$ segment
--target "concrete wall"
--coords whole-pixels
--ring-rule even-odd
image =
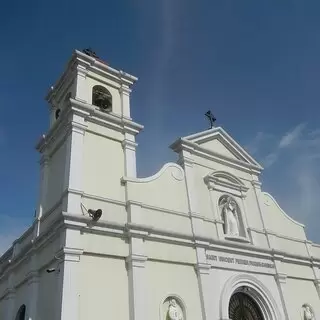
[[[120,259],[82,255],[80,265],[81,273],[81,280],[79,296],[79,308],[80,320],[84,320],[104,318],[117,319],[129,319],[129,303],[128,282],[128,278],[124,259]]]
[[[63,144],[53,153],[50,159],[49,165],[48,184],[48,190],[45,203],[44,212],[51,209],[53,205],[55,205],[61,198],[65,179],[64,178],[65,173],[66,155],[66,146],[67,145]]]
[[[84,139],[84,147],[83,154],[84,156],[83,189],[86,194],[93,195],[97,197],[107,198],[115,200],[124,201],[124,189],[121,183],[121,179],[124,175],[124,157],[121,142],[115,140],[107,139],[98,134],[102,131],[100,130],[94,133],[86,132]],[[89,128],[95,130],[94,125],[90,125]]]

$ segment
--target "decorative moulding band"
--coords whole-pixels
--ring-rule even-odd
[[[140,132],[144,127],[144,126],[130,120],[119,115],[112,113],[108,113],[98,110],[97,108],[90,104],[70,98],[72,106],[77,106],[80,110],[88,112],[88,116],[87,121],[91,121],[94,117],[96,122],[100,121],[102,125],[103,123],[112,125],[111,124],[115,125],[114,129],[118,127],[121,128],[121,132],[127,132],[132,134],[136,134]]]

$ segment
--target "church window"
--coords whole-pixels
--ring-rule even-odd
[[[19,309],[15,318],[15,320],[25,320],[26,308],[27,307],[23,304]]]
[[[232,295],[232,296],[229,303],[229,318],[232,320],[240,320],[244,319],[251,320],[262,320],[264,319],[261,311],[255,300],[245,293],[241,292],[237,292]]]
[[[98,85],[97,85],[93,87],[92,94],[92,104],[100,108],[105,111],[112,111],[112,97],[110,93],[105,87]]]

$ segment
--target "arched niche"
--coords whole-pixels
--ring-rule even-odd
[[[240,238],[246,238],[247,236],[245,228],[243,213],[238,203],[235,198],[228,194],[224,194],[218,198],[218,204],[220,217],[223,222],[223,227],[225,238],[235,239]]]
[[[316,317],[315,312],[312,306],[308,303],[304,303],[302,306],[301,311],[301,319],[306,320],[316,320]]]
[[[186,307],[181,297],[175,294],[169,294],[161,301],[160,306],[160,315],[159,319],[162,320],[186,320]],[[174,317],[171,316],[173,315]]]

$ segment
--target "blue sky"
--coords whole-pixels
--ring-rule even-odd
[[[38,193],[38,156],[34,146],[39,137],[48,127],[48,107],[44,99],[45,93],[61,73],[74,48],[81,49],[90,46],[113,67],[122,69],[139,77],[133,93],[131,107],[134,120],[146,126],[139,138],[138,163],[139,174],[144,176],[156,172],[164,162],[174,160],[176,156],[167,148],[176,138],[207,129],[207,122],[203,115],[210,108],[215,115],[218,123],[266,167],[262,176],[263,188],[274,196],[289,215],[306,224],[309,238],[320,243],[319,225],[320,165],[320,107],[320,1],[210,0],[206,1],[172,0],[136,0],[96,1],[89,5],[87,1],[32,1],[7,2],[5,10],[0,10],[1,60],[0,97],[0,177],[1,181],[0,232],[0,251],[32,221]]]

